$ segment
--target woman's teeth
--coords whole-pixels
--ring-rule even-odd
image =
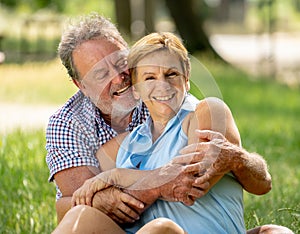
[[[173,99],[174,94],[166,96],[161,96],[153,97],[153,99],[160,101],[167,101],[171,99],[172,97]]]

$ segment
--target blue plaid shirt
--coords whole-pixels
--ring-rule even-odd
[[[99,163],[95,155],[100,146],[108,141],[117,135],[117,132],[108,125],[101,116],[99,109],[80,91],[78,91],[74,96],[70,98],[66,104],[54,114],[50,118],[46,133],[46,148],[47,152],[46,161],[50,171],[49,182],[53,181],[53,176],[60,171],[68,168],[82,166],[92,166],[99,167]],[[129,124],[126,130],[130,131],[143,122],[150,115],[145,105],[141,103],[134,111],[132,116],[132,120]],[[61,198],[62,194],[57,186],[56,200],[57,199]]]

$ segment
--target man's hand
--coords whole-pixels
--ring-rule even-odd
[[[198,178],[195,182],[201,184],[208,182],[210,183],[210,188],[224,175],[229,172],[233,173],[244,188],[247,191],[254,194],[263,194],[267,192],[271,189],[271,178],[268,172],[266,164],[262,157],[255,153],[249,153],[241,147],[238,146],[228,141],[221,133],[208,130],[197,130],[196,135],[204,142],[192,144],[182,149],[180,153],[186,155],[192,155],[194,159],[201,159],[202,162],[207,165],[207,170],[203,176]]]
[[[209,182],[207,181],[202,182],[198,183],[197,180],[198,177],[203,175],[205,171],[205,165],[201,162],[189,165],[181,166],[183,165],[178,165],[178,168],[174,170],[174,163],[178,163],[180,160],[178,159],[171,162],[171,164],[166,166],[162,168],[162,172],[166,174],[169,173],[170,181],[162,185],[160,189],[160,198],[169,201],[179,201],[187,205],[193,205],[195,200],[203,196],[206,192],[209,187]],[[167,171],[172,170],[171,173]],[[171,168],[165,168],[169,166]],[[174,179],[171,179],[172,175]]]
[[[104,190],[97,192],[94,196],[92,206],[98,209],[107,215],[111,218],[118,223],[130,223],[135,221],[139,219],[139,215],[142,211],[144,207],[143,203],[138,200],[114,187],[111,187]]]
[[[216,183],[219,179],[234,168],[239,161],[239,157],[242,153],[243,149],[235,145],[226,140],[226,139],[221,133],[208,130],[197,130],[196,134],[199,138],[201,142],[189,145],[180,151],[181,154],[190,154],[194,155],[194,159],[200,159],[207,166],[205,174],[197,179],[196,182],[201,184],[209,181],[211,186]]]
[[[158,198],[173,202],[178,201],[183,203],[186,205],[193,205],[195,199],[203,196],[209,187],[209,182],[207,181],[200,183],[194,182],[198,177],[203,175],[203,173],[206,169],[206,165],[199,161],[198,155],[188,155],[184,156],[179,156],[175,158],[168,164],[160,168],[148,172],[148,174],[138,180],[130,186],[123,190],[137,198],[141,198],[146,205],[149,205],[156,201]]]

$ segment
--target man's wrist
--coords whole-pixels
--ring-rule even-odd
[[[160,196],[160,192],[158,188],[154,188],[142,190],[137,190],[135,189],[131,190],[130,187],[128,188],[120,188],[121,190],[122,191],[126,193],[143,202],[146,206],[150,205],[156,201]]]
[[[247,166],[247,158],[249,157],[249,153],[244,149],[241,147],[235,146],[236,148],[235,152],[232,154],[233,160],[232,168],[232,172],[238,172],[240,171]]]

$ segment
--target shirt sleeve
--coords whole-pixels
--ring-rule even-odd
[[[95,156],[96,148],[91,145],[89,139],[88,135],[83,127],[72,118],[69,120],[61,119],[55,116],[51,116],[46,133],[46,149],[47,151],[46,162],[50,171],[49,182],[53,181],[53,176],[58,172],[68,168],[82,166],[92,166],[99,167],[99,163]]]

